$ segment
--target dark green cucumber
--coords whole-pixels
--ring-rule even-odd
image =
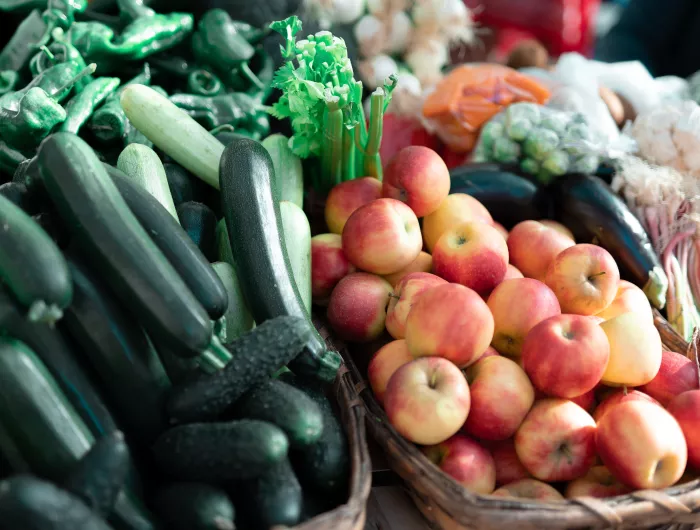
[[[62,484],[65,489],[83,501],[88,507],[101,516],[107,516],[113,511],[117,498],[125,483],[129,472],[131,460],[128,447],[125,441],[123,433],[117,431],[96,441],[92,447],[80,460]]]
[[[220,162],[220,186],[223,209],[237,271],[248,281],[243,283],[245,296],[256,323],[260,324],[271,318],[284,315],[305,318],[311,322],[293,278],[290,262],[282,236],[283,232],[278,201],[274,200],[271,186],[274,181],[273,163],[267,150],[258,142],[248,139],[239,139],[231,142],[225,149]],[[290,371],[316,377],[324,381],[334,381],[341,362],[340,356],[335,352],[327,350],[325,340],[314,330],[303,352],[289,364]]]
[[[168,413],[171,421],[179,423],[214,419],[232,405],[246,392],[256,384],[262,381],[299,354],[310,339],[314,330],[306,319],[295,317],[277,317],[266,322],[241,336],[226,347],[232,354],[232,359],[223,370],[178,385],[173,388],[168,400]]]
[[[165,162],[164,167],[168,183],[175,206],[190,201],[199,201],[204,195],[203,187],[204,185],[201,180],[195,177],[187,170],[175,162]]]
[[[177,215],[183,228],[205,257],[211,262],[217,261],[216,232],[217,218],[213,211],[203,203],[188,201],[177,206]]]
[[[227,306],[227,294],[224,286],[207,259],[178,222],[171,216],[153,196],[137,186],[132,181],[116,168],[108,166],[108,172],[132,212],[157,246],[180,275],[197,299],[214,321],[225,313]]]
[[[18,206],[4,196],[0,195],[0,271],[0,279],[8,288],[17,300],[27,309],[30,320],[53,322],[59,320],[65,308],[70,304],[72,296],[72,286],[67,266],[59,248],[40,226]]]
[[[153,242],[130,210],[96,154],[85,141],[70,133],[54,133],[41,144],[38,153],[41,178],[50,197],[68,227],[86,253],[93,267],[98,269],[117,295],[127,304],[148,332],[174,348],[175,353],[185,356],[196,356],[209,347],[212,336],[212,324],[206,312],[174,268]]]
[[[164,399],[169,386],[167,376],[158,356],[137,321],[115,300],[105,284],[77,257],[72,253],[67,256],[74,285],[74,299],[65,316],[65,326],[82,348],[82,354],[97,375],[126,432],[131,437],[149,445],[162,432],[167,424],[164,412]]]
[[[102,519],[78,498],[48,482],[26,475],[19,475],[0,483],[0,530],[61,530],[65,529],[76,530],[109,530],[113,528]]]
[[[304,448],[318,441],[323,431],[323,415],[318,405],[302,391],[279,380],[269,379],[257,385],[238,400],[234,407],[236,416],[242,418],[257,419],[275,424],[285,432],[292,448]]]
[[[1,195],[26,212],[31,205],[28,199],[29,193],[25,185],[17,182],[6,182],[0,186],[0,195]]]
[[[283,431],[271,423],[254,420],[241,420],[221,423],[195,423],[173,427],[161,435],[153,446],[154,459],[164,473],[178,480],[212,482],[252,479],[260,476],[286,458],[288,450],[288,441]]]
[[[235,508],[225,491],[206,484],[190,482],[179,482],[166,486],[156,493],[153,503],[155,512],[170,530],[234,530]]]

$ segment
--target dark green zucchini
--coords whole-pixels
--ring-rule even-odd
[[[220,318],[227,311],[228,297],[224,286],[206,258],[184,229],[153,196],[141,188],[117,169],[107,165],[108,172],[130,209],[156,245],[170,262],[213,320]]]
[[[70,236],[60,218],[54,211],[42,211],[32,216],[32,218],[46,233],[60,249],[66,248],[70,241]]]
[[[70,304],[72,296],[72,286],[67,266],[59,248],[34,220],[18,206],[4,196],[0,195],[0,271],[0,279],[22,306],[28,309],[28,319],[52,323],[60,319],[65,308]]]
[[[93,150],[81,138],[69,133],[56,133],[47,138],[40,146],[38,154],[41,177],[48,194],[69,229],[86,253],[92,266],[100,272],[115,292],[130,309],[148,331],[173,348],[173,352],[183,356],[197,356],[209,347],[212,337],[212,324],[206,312],[173,267],[153,242],[130,210]]]
[[[209,262],[217,261],[216,229],[217,219],[213,211],[207,206],[201,202],[188,201],[177,206],[176,211],[182,227]]]
[[[660,309],[665,305],[668,280],[644,228],[636,217],[625,204],[600,178],[587,175],[566,175],[554,180],[548,189],[556,218],[572,231],[578,242],[595,242],[610,252],[619,266],[622,276],[641,287],[653,305]]]
[[[74,299],[65,316],[65,326],[82,348],[82,354],[97,375],[126,432],[130,437],[149,445],[164,429],[167,424],[164,412],[164,399],[170,384],[159,358],[142,329],[132,315],[116,302],[105,284],[72,252],[68,257],[69,266],[74,284]]]
[[[185,202],[201,200],[204,194],[203,183],[201,180],[195,177],[187,170],[175,162],[172,161],[164,163],[164,168],[175,207]]]
[[[29,213],[30,202],[28,199],[29,193],[25,185],[21,183],[13,182],[6,182],[0,186],[0,194],[9,200],[24,211]]]
[[[153,503],[155,512],[166,525],[169,530],[235,530],[235,509],[226,492],[220,489],[206,484],[190,482],[179,482],[166,486],[156,493]]]
[[[220,188],[223,209],[237,271],[247,280],[243,282],[244,294],[256,323],[260,324],[271,318],[286,315],[310,319],[292,276],[290,261],[284,244],[279,205],[273,198],[271,184],[274,180],[274,169],[269,153],[259,142],[245,138],[232,141],[225,149],[220,162]],[[325,340],[314,330],[303,352],[289,364],[289,369],[296,373],[314,376],[324,381],[333,381],[341,362],[340,356],[335,352],[327,350]]]
[[[178,480],[212,482],[252,479],[260,476],[287,457],[288,443],[285,433],[273,424],[255,420],[242,420],[222,423],[195,423],[173,427],[161,435],[153,446],[154,459],[164,473]]]
[[[215,419],[238,400],[241,396],[255,385],[268,377],[300,353],[310,339],[314,330],[306,319],[295,317],[278,317],[267,321],[241,336],[226,347],[232,353],[232,359],[223,370],[197,378],[173,387],[167,403],[169,416],[172,422],[180,423]]]

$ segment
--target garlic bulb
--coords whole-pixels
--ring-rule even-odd
[[[393,58],[383,54],[379,54],[365,61],[362,61],[358,66],[363,81],[366,87],[373,90],[382,85],[390,75],[397,73],[398,67]]]
[[[365,0],[332,0],[331,12],[331,16],[334,24],[349,24],[358,20],[363,14],[365,10]]]
[[[388,52],[395,54],[402,53],[408,45],[410,39],[413,25],[409,16],[405,11],[399,11],[393,14],[390,24],[390,29],[387,46]]]
[[[409,52],[405,57],[406,62],[423,86],[428,86],[433,84],[438,81],[442,76],[441,72],[443,67],[448,63],[449,57],[448,49],[446,44],[437,39],[433,38],[420,42],[413,48]]]
[[[353,29],[354,35],[360,49],[361,53],[364,57],[371,57],[382,52],[387,38],[385,25],[378,18],[372,15],[365,15],[356,23]]]
[[[405,116],[415,116],[421,113],[422,101],[422,89],[421,84],[418,78],[412,74],[406,71],[402,71],[398,76],[397,82],[392,95],[392,99],[388,107],[387,112],[398,115]]]
[[[462,0],[417,0],[412,11],[412,17],[415,25],[424,28],[426,33],[435,33],[449,41],[473,42],[475,38],[474,24],[471,13]]]

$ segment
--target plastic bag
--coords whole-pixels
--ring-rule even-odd
[[[436,133],[454,152],[467,152],[473,149],[482,126],[506,106],[519,102],[545,103],[550,97],[550,91],[538,81],[505,66],[494,64],[461,65],[453,70],[426,96],[422,109],[425,126]]]

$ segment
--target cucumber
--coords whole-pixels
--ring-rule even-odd
[[[206,484],[181,482],[169,484],[156,493],[153,503],[155,511],[170,530],[234,530],[235,508],[225,491]]]
[[[63,482],[63,487],[68,491],[83,501],[88,507],[101,516],[108,516],[113,510],[118,496],[126,481],[129,472],[131,460],[128,447],[121,432],[117,431],[96,441],[92,447],[81,459]]]
[[[176,207],[184,202],[201,200],[203,193],[202,187],[204,186],[202,181],[193,176],[190,172],[175,162],[165,162],[163,165],[173,201]]]
[[[217,245],[217,254],[218,260],[229,264],[235,268],[235,264],[231,248],[228,231],[225,219],[222,219],[218,222],[216,231]]]
[[[48,482],[29,476],[20,475],[9,479],[0,483],[0,530],[16,530],[21,528],[25,530],[60,530],[64,529],[79,530],[109,530],[113,528],[108,524],[76,497]]]
[[[210,261],[216,261],[217,256],[216,241],[216,229],[217,219],[214,213],[209,207],[202,203],[196,202],[186,202],[181,204],[177,208],[177,214],[183,228],[205,257]]]
[[[308,341],[314,330],[306,319],[295,317],[278,317],[267,321],[241,336],[227,347],[232,354],[232,359],[223,370],[173,387],[167,403],[168,412],[171,422],[179,423],[215,419],[235,402],[247,391],[296,357]]]
[[[158,155],[150,148],[142,144],[133,143],[124,148],[117,161],[117,168],[149,193],[178,221],[177,215],[164,167]]]
[[[80,137],[67,133],[54,133],[41,144],[38,154],[41,178],[59,213],[96,268],[149,332],[173,348],[173,352],[183,356],[197,356],[211,344],[212,325],[207,313],[172,266],[153,242],[132,213],[93,150]]]
[[[311,273],[311,231],[308,219],[302,209],[290,201],[280,201],[280,209],[284,239],[286,250],[289,257],[294,280],[307,312],[311,313],[312,296]]]
[[[283,430],[289,439],[290,447],[294,449],[307,447],[319,440],[323,430],[323,415],[318,405],[302,391],[277,379],[269,379],[257,385],[242,397],[234,406],[235,415],[240,418],[256,419],[273,423]]]
[[[109,174],[123,198],[141,225],[178,273],[200,303],[205,309],[212,320],[220,318],[225,312],[227,305],[227,293],[223,285],[205,257],[183,229],[152,196],[137,186],[119,170],[111,166],[106,166]]]
[[[222,282],[228,294],[228,306],[224,316],[225,322],[225,343],[231,342],[254,327],[255,323],[244,299],[241,284],[235,271],[229,263],[223,262],[214,262],[212,267]]]
[[[244,294],[255,320],[259,324],[271,318],[284,315],[306,318],[313,330],[309,315],[292,277],[290,261],[282,240],[282,226],[279,205],[273,198],[271,183],[274,179],[274,171],[271,159],[265,148],[258,142],[248,139],[240,139],[232,142],[227,146],[221,158],[220,172],[220,185],[224,212],[236,269],[247,280],[244,284]],[[327,350],[325,342],[314,329],[303,352],[290,363],[289,368],[296,373],[313,376],[323,381],[334,381],[342,358],[335,352]]]
[[[6,182],[0,186],[0,195],[1,195],[26,212],[30,208],[29,193],[25,185],[17,182]]]
[[[294,154],[289,146],[289,138],[281,134],[277,133],[267,137],[262,141],[262,145],[266,148],[272,160],[274,169],[275,179],[273,183],[273,191],[277,201],[288,201],[303,209],[304,188],[302,164],[301,159]]]
[[[73,254],[68,254],[69,265],[74,284],[74,299],[65,316],[65,324],[70,333],[81,346],[83,355],[100,380],[102,386],[129,436],[149,445],[163,431],[167,424],[164,412],[164,398],[170,385],[160,360],[137,321],[113,299],[105,284],[83,263]]]
[[[179,480],[211,482],[252,479],[261,475],[286,458],[288,450],[288,442],[284,432],[272,424],[255,420],[241,420],[222,423],[195,423],[173,427],[161,435],[153,446],[154,457],[163,472]]]
[[[34,220],[19,207],[4,196],[0,195],[0,273],[0,281],[4,283],[21,305],[28,309],[29,320],[53,323],[61,318],[64,309],[70,304],[72,296],[72,286],[66,263],[59,248]]]

